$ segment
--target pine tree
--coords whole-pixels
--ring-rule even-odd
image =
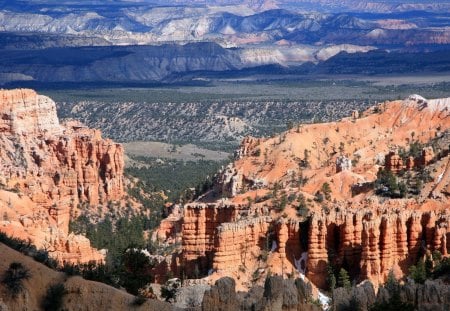
[[[323,184],[321,189],[324,195],[327,200],[331,200],[331,191],[332,193],[330,186],[326,181],[324,184]]]
[[[347,271],[343,268],[341,268],[339,272],[338,281],[338,285],[339,287],[343,287],[347,289],[351,288],[351,284],[349,276]]]
[[[398,291],[399,283],[394,274],[392,270],[390,270],[385,286],[387,290],[391,293],[395,293],[393,292]]]
[[[327,267],[327,275],[328,273],[327,279],[328,285],[331,292],[336,288],[336,278],[333,269],[333,267],[329,264]]]
[[[410,276],[416,283],[423,284],[425,281],[427,276],[426,273],[426,269],[423,260],[419,260],[419,262],[415,265],[411,266],[409,270],[410,272]]]

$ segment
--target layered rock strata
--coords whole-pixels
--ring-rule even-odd
[[[84,253],[96,253],[89,250],[89,241],[80,237],[69,237],[68,226],[71,212],[75,212],[78,204],[96,205],[120,199],[124,196],[124,181],[123,173],[124,163],[122,146],[107,139],[102,139],[100,131],[89,129],[74,120],[61,125],[57,119],[55,103],[50,99],[31,90],[0,90],[0,181],[6,191],[0,197],[0,207],[5,215],[0,230],[31,240],[35,244],[43,246],[48,242],[52,247],[48,249],[56,258],[71,261],[83,261],[102,258],[101,254],[83,257]],[[47,233],[42,236],[43,228],[50,228]],[[18,198],[13,195],[10,190],[20,194]],[[25,202],[22,196],[31,199]]]
[[[214,251],[216,232],[217,227],[224,223],[237,221],[240,217],[239,210],[245,210],[245,207],[224,202],[218,203],[194,203],[185,205],[184,209],[182,229],[182,244],[183,252],[182,256],[184,267],[191,268],[197,265],[197,269],[204,269],[212,267],[212,263]]]
[[[182,233],[184,263],[196,264],[204,272],[217,272],[217,276],[232,275],[242,287],[259,279],[249,275],[268,272],[286,276],[301,272],[320,288],[326,288],[329,266],[346,269],[355,281],[370,279],[376,286],[384,282],[391,270],[398,278],[406,275],[410,266],[416,263],[427,252],[437,250],[447,257],[450,250],[450,215],[448,211],[450,192],[450,161],[447,135],[450,130],[450,99],[427,100],[414,96],[405,100],[382,103],[356,116],[331,123],[303,125],[272,138],[262,139],[246,138],[237,153],[236,161],[223,170],[218,177],[214,195],[204,196],[201,200],[213,200],[220,195],[223,199],[206,203],[196,202],[185,206]],[[382,167],[397,174],[391,178],[389,186],[403,187],[402,198],[377,195],[375,186],[380,182],[377,174]],[[419,156],[403,159],[395,150],[411,151],[411,141],[426,145]]]
[[[409,210],[396,210],[398,211],[364,209],[356,211],[345,211],[313,214],[309,223],[309,229],[306,233],[301,231],[299,222],[292,220],[280,223],[267,216],[241,220],[232,222],[220,220],[232,219],[235,211],[233,205],[219,210],[213,206],[198,206],[188,212],[190,225],[183,224],[183,257],[186,262],[194,262],[204,268],[216,271],[235,271],[240,265],[244,267],[252,260],[251,254],[259,254],[263,249],[270,250],[271,245],[265,245],[272,230],[276,247],[273,251],[279,254],[280,266],[278,270],[288,272],[290,265],[294,266],[302,253],[307,251],[306,276],[319,287],[326,288],[327,268],[329,264],[347,269],[353,278],[364,280],[369,279],[376,284],[384,283],[390,271],[394,269],[398,278],[408,273],[408,268],[418,260],[418,256],[424,253],[426,249],[439,251],[446,256],[450,250],[450,243],[447,242],[450,235],[450,214]],[[308,235],[306,245],[301,245],[301,236]],[[295,267],[300,271],[302,267]]]
[[[389,272],[394,269],[401,276],[408,273],[408,267],[416,262],[420,253],[424,254],[426,249],[439,251],[446,255],[450,247],[450,243],[447,243],[447,237],[450,233],[450,214],[446,213],[426,212],[407,210],[390,211],[386,210],[360,210],[355,213],[351,211],[333,212],[326,214],[316,214],[312,216],[309,234],[309,249],[307,277],[320,287],[326,287],[327,269],[328,263],[346,268],[352,276],[357,277],[362,280],[369,279],[376,284],[384,283]]]

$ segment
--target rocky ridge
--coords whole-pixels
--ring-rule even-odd
[[[69,234],[69,221],[71,216],[76,216],[81,204],[97,205],[121,199],[124,195],[123,158],[123,147],[107,139],[102,139],[100,131],[89,129],[76,121],[69,121],[64,124],[60,124],[56,114],[55,103],[50,99],[31,90],[0,90],[0,113],[1,117],[0,138],[0,180],[2,187],[0,194],[0,211],[2,215],[0,230],[17,237],[28,240],[38,247],[48,250],[52,256],[61,261],[84,262],[91,260],[102,261],[103,255],[90,247],[90,243],[85,237]]]
[[[362,115],[354,114],[337,122],[299,126],[270,139],[245,138],[236,155],[236,160],[218,176],[215,188],[195,202],[184,206],[182,225],[182,246],[181,265],[188,271],[196,271],[210,282],[222,276],[231,276],[236,280],[238,289],[246,289],[263,280],[262,276],[271,273],[286,276],[292,274],[306,276],[316,287],[327,288],[327,265],[346,268],[355,281],[370,280],[377,286],[385,282],[390,271],[400,278],[408,274],[409,267],[417,262],[428,251],[436,250],[447,257],[449,252],[450,219],[447,194],[449,153],[444,143],[440,145],[434,142],[444,139],[450,127],[449,113],[450,99],[427,100],[417,96],[412,96],[402,101],[382,103],[365,111]],[[403,198],[377,196],[374,186],[379,172],[384,170],[392,172],[397,180],[425,172],[429,175],[417,193],[407,192]],[[400,150],[411,148],[411,144],[425,145],[417,159],[411,156],[404,161],[392,156]]]

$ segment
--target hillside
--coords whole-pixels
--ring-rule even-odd
[[[63,283],[68,293],[63,296],[62,308],[69,310],[126,310],[132,308],[138,310],[157,310],[159,311],[172,310],[169,304],[153,300],[148,300],[139,306],[133,304],[135,297],[121,290],[108,286],[104,284],[85,280],[78,276],[70,277],[61,272],[57,272],[10,248],[0,242],[0,252],[1,256],[0,265],[0,275],[4,275],[11,263],[16,262],[22,263],[31,272],[31,278],[23,282],[24,286],[24,291],[15,299],[11,298],[6,289],[4,284],[0,284],[0,308],[5,311],[10,310],[40,310],[45,297],[47,289],[52,285]]]
[[[17,48],[11,35],[16,32],[24,43],[33,39],[21,35],[28,33],[36,33],[45,35],[60,35],[68,39],[75,37],[84,38],[85,42],[73,40],[68,42],[79,45],[97,45],[106,43],[110,45],[137,45],[176,42],[180,43],[206,41],[219,43],[225,46],[247,46],[249,51],[255,50],[251,46],[272,43],[289,46],[298,44],[297,49],[308,43],[312,49],[315,44],[329,44],[336,45],[344,43],[358,45],[394,45],[398,38],[409,38],[401,41],[401,46],[431,44],[448,44],[449,36],[445,26],[448,19],[443,12],[450,7],[445,3],[439,3],[406,7],[395,12],[385,11],[389,14],[376,14],[376,7],[365,9],[362,3],[355,4],[350,2],[351,10],[341,11],[342,3],[336,4],[327,13],[315,11],[312,7],[302,11],[298,3],[286,8],[278,8],[274,6],[265,6],[260,11],[240,5],[213,6],[202,4],[185,3],[174,7],[169,3],[158,5],[142,2],[125,2],[120,5],[79,4],[75,5],[68,3],[56,5],[43,2],[39,4],[17,5],[12,4],[0,6],[0,31],[10,33],[10,40],[4,47]],[[40,48],[56,44],[49,42]],[[266,52],[270,54],[270,48],[265,47]]]
[[[190,276],[199,275],[208,283],[222,276],[230,276],[236,280],[238,288],[248,288],[255,284],[261,284],[267,274],[290,275],[304,275],[317,287],[326,289],[330,266],[336,271],[342,268],[348,271],[351,279],[357,283],[367,279],[376,286],[383,285],[391,271],[397,279],[407,276],[411,267],[436,250],[444,256],[449,254],[448,233],[450,217],[448,213],[449,161],[448,140],[450,99],[427,100],[415,95],[404,100],[382,103],[370,108],[360,115],[357,111],[339,121],[328,123],[301,125],[272,138],[245,138],[236,154],[236,160],[222,171],[213,189],[196,201],[184,206],[182,224],[181,270]]]

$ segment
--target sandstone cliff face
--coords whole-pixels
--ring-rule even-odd
[[[342,266],[349,271],[351,275],[358,277],[360,280],[369,279],[376,284],[383,284],[392,268],[399,278],[408,273],[408,267],[417,261],[419,252],[426,249],[439,251],[445,255],[450,247],[445,238],[449,233],[450,214],[444,213],[415,211],[404,208],[394,211],[387,209],[381,210],[363,209],[356,212],[350,211],[335,212],[316,214],[312,216],[309,234],[309,249],[307,277],[320,287],[326,287],[327,267],[328,263],[338,266]]]
[[[2,197],[4,209],[9,221],[23,217],[22,225],[27,234],[23,235],[39,245],[43,245],[42,238],[34,230],[46,226],[51,228],[44,239],[54,246],[50,250],[57,258],[72,261],[96,259],[102,258],[101,253],[84,258],[80,254],[89,253],[89,240],[80,238],[68,237],[68,225],[71,212],[76,212],[77,204],[86,202],[93,206],[120,199],[124,193],[123,168],[124,167],[122,146],[106,139],[102,139],[99,131],[89,129],[74,121],[61,125],[57,119],[55,103],[47,97],[36,94],[33,90],[0,90],[0,113],[1,117],[0,130],[0,181],[6,189],[12,189],[29,198],[31,202],[22,202],[5,193]],[[2,230],[18,235],[17,228],[12,229],[10,224],[4,222]],[[21,214],[14,213],[10,210],[18,210],[17,204],[29,205]],[[64,254],[78,254],[65,256]]]
[[[447,142],[432,143],[450,129],[450,99],[428,100],[412,97],[405,100],[380,104],[357,117],[346,118],[338,122],[304,125],[270,139],[246,138],[237,153],[237,160],[220,173],[214,192],[226,198],[210,203],[196,202],[185,206],[182,233],[183,262],[198,266],[205,276],[207,271],[218,276],[234,276],[239,286],[248,287],[249,282],[257,282],[249,274],[265,273],[269,270],[280,275],[303,274],[319,288],[327,288],[327,265],[348,269],[352,279],[359,281],[369,279],[377,286],[383,283],[391,270],[399,277],[406,275],[409,268],[428,250],[437,250],[447,257],[450,251],[450,221],[449,207],[450,160]],[[429,173],[417,195],[408,193],[409,199],[388,199],[377,196],[373,188],[377,173],[383,166],[397,174],[405,170],[412,174],[425,170]],[[417,158],[410,158],[404,161],[393,150],[408,147],[411,138],[428,145]],[[437,152],[430,145],[439,147]],[[357,186],[362,191],[354,191]]]
[[[33,90],[17,90],[15,91],[1,91],[0,96],[0,102],[2,103],[0,107],[1,120],[0,131],[3,135],[39,135],[46,134],[50,135],[61,134],[62,130],[56,114],[56,108],[52,100],[46,97],[37,95]]]
[[[217,231],[214,240],[214,255],[212,268],[217,271],[235,270],[237,265],[244,267],[247,267],[253,260],[251,253],[256,253],[260,250],[261,244],[264,244],[267,234],[270,221],[267,217],[252,218],[254,219],[243,220],[236,222],[232,222],[224,223],[217,227]]]
[[[224,223],[236,221],[239,216],[239,209],[242,207],[224,202],[210,204],[204,203],[194,203],[184,206],[184,211],[182,229],[182,244],[183,252],[182,257],[185,268],[193,268],[196,264],[198,269],[207,269],[211,268],[214,251],[217,227]]]

